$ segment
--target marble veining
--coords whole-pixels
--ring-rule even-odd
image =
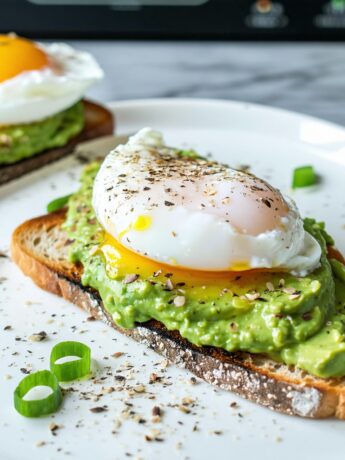
[[[158,97],[192,97],[232,99],[259,103],[301,112],[339,123],[345,125],[345,44],[337,43],[243,43],[209,42],[155,42],[143,41],[139,42],[117,41],[71,41],[72,46],[91,51],[97,58],[106,72],[105,80],[90,91],[89,95],[103,101]]]

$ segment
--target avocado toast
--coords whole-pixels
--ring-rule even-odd
[[[65,119],[63,118],[56,123],[52,120],[46,120],[45,123],[50,123],[47,135],[42,139],[41,135],[42,131],[41,123],[37,123],[37,128],[32,123],[31,128],[31,134],[33,131],[37,138],[30,140],[33,144],[31,149],[26,133],[27,126],[23,125],[24,129],[19,130],[16,127],[13,134],[17,136],[14,140],[13,135],[9,136],[8,128],[0,129],[0,185],[4,184],[21,176],[57,160],[71,153],[79,143],[100,137],[113,134],[114,130],[114,118],[110,111],[98,104],[87,100],[82,100],[75,106],[67,111],[68,113]],[[39,149],[43,146],[42,142],[47,142],[47,148]],[[16,150],[15,155],[13,155],[13,144],[15,144]]]
[[[205,273],[186,272],[177,268],[150,261],[140,255],[130,253],[110,239],[101,226],[91,203],[94,180],[100,165],[96,163],[87,167],[83,175],[81,189],[69,200],[68,209],[27,222],[18,228],[13,235],[12,254],[16,263],[41,287],[62,296],[108,322],[118,330],[142,342],[211,383],[232,391],[277,411],[314,418],[334,415],[344,419],[342,383],[344,372],[343,308],[344,304],[344,269],[342,257],[332,249],[333,242],[322,226],[310,219],[304,221],[305,231],[317,241],[321,249],[321,260],[318,268],[301,277],[282,270],[270,271],[247,270],[211,276]]]
[[[0,34],[0,185],[60,158],[72,152],[77,143],[113,133],[113,116],[106,108],[94,103],[84,100],[85,91],[93,84],[103,78],[103,72],[94,58],[88,53],[76,50],[65,43],[42,44],[12,34]]]

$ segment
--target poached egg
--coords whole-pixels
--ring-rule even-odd
[[[12,34],[7,35],[0,35],[0,125],[9,125],[35,122],[53,115],[70,107],[82,98],[88,87],[103,77],[103,72],[92,56],[84,52],[80,52],[65,44],[60,43],[48,44],[36,43]]]
[[[108,236],[107,247],[113,243],[149,260],[184,270],[196,270],[204,272],[234,272],[254,269],[288,271],[298,276],[305,276],[320,265],[321,246],[304,228],[302,219],[294,202],[264,181],[252,175],[206,159],[182,156],[178,150],[166,146],[160,133],[145,127],[130,139],[126,145],[120,145],[107,156],[96,177],[93,192],[93,206],[99,221]]]

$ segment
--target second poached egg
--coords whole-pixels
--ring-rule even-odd
[[[33,42],[27,39],[19,37],[13,34],[5,35],[0,35],[0,125],[10,125],[37,122],[67,109],[80,100],[91,85],[103,77],[103,72],[93,57],[88,53],[78,51],[66,44],[60,43],[45,44]]]

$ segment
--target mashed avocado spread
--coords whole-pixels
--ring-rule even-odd
[[[79,102],[70,108],[55,115],[38,122],[16,125],[0,126],[0,165],[11,164],[35,155],[47,149],[55,148],[65,146],[69,140],[81,132],[84,126],[84,108],[82,102]]]
[[[94,179],[99,168],[99,163],[94,163],[86,167],[82,177],[80,190],[69,199],[67,219],[64,226],[72,241],[70,256],[72,261],[81,262],[84,268],[82,283],[99,291],[105,307],[119,326],[129,328],[153,318],[161,322],[170,330],[176,330],[193,344],[219,347],[229,351],[241,350],[256,353],[263,353],[285,363],[295,365],[319,377],[339,377],[345,375],[345,266],[336,261],[327,259],[327,244],[332,244],[332,238],[325,232],[323,224],[305,218],[305,229],[317,239],[322,249],[321,266],[307,277],[299,278],[288,273],[250,271],[238,273],[202,274],[164,266],[132,253],[107,237],[97,221],[91,202]]]

